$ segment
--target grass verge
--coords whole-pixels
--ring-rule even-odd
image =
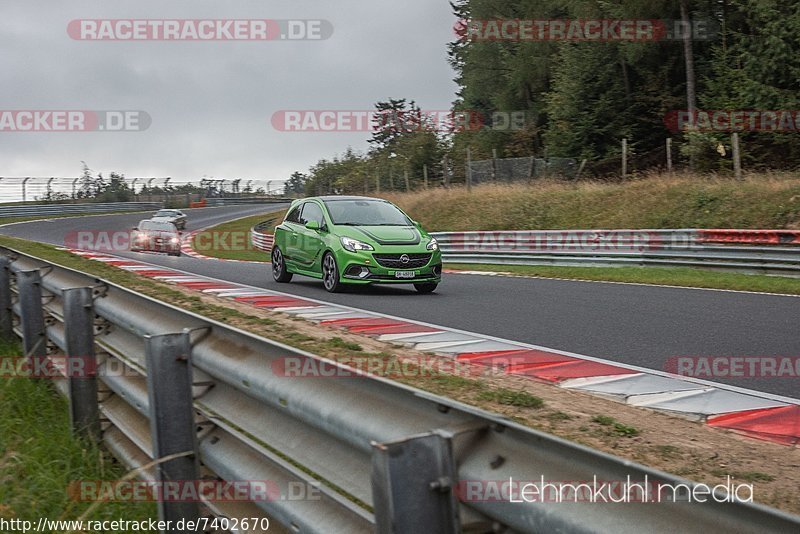
[[[577,280],[620,282],[656,285],[676,286],[771,293],[800,295],[800,279],[786,277],[733,273],[691,268],[633,267],[572,267],[466,264],[446,264],[446,269],[464,271],[500,272],[520,276]]]
[[[484,185],[473,188],[471,192],[462,187],[442,188],[406,193],[391,193],[384,196],[397,204],[430,231],[468,231],[553,229],[698,228],[800,228],[800,176],[796,173],[746,175],[745,180],[690,174],[673,176],[654,174],[618,183],[589,182],[538,181],[530,185]]]
[[[252,247],[250,239],[250,231],[255,225],[267,221],[273,221],[267,230],[272,230],[283,218],[285,211],[267,213],[226,222],[204,230],[195,235],[192,241],[192,248],[197,253],[214,258],[245,261],[252,261],[269,262],[269,255]]]
[[[125,469],[104,452],[98,445],[74,436],[70,427],[67,402],[47,381],[24,378],[2,377],[0,381],[0,407],[5,415],[0,420],[0,518],[32,521],[35,525],[39,518],[68,520],[80,517],[92,503],[72,499],[68,490],[70,484],[83,480],[120,480],[125,474]],[[97,508],[85,520],[144,520],[157,517],[154,503],[107,502]],[[0,339],[0,357],[18,357],[21,353],[20,345]]]

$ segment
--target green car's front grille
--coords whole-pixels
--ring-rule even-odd
[[[374,259],[383,267],[393,269],[414,269],[422,267],[428,264],[432,256],[432,253],[409,253],[405,254],[373,254]]]

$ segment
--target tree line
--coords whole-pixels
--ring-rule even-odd
[[[349,149],[334,158],[321,160],[305,174],[296,173],[287,185],[287,193],[355,192],[405,188],[406,173],[412,188],[420,186],[426,167],[432,184],[449,172],[454,182],[465,179],[464,161],[469,147],[473,159],[528,156],[587,159],[586,176],[606,176],[618,173],[622,139],[626,138],[638,170],[665,165],[665,139],[673,138],[674,161],[699,172],[731,173],[731,133],[722,129],[673,131],[668,117],[678,111],[719,110],[793,111],[796,119],[800,103],[800,3],[778,0],[623,0],[616,2],[557,0],[451,0],[454,13],[462,22],[447,51],[459,88],[452,112],[480,117],[482,127],[455,128],[447,132],[420,121],[420,129],[397,129],[385,123],[372,134],[366,154]],[[640,20],[661,21],[670,35],[648,40],[593,40],[473,38],[468,21],[503,21]],[[749,170],[800,168],[800,125],[793,124],[784,132],[741,130],[744,166]],[[410,99],[392,99],[376,104],[376,111],[413,115],[420,110]],[[492,121],[498,116],[506,120],[510,113],[524,114],[524,124],[500,129]],[[694,34],[695,27],[703,27],[704,34]]]

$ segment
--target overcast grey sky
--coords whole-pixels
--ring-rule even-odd
[[[390,97],[413,97],[423,109],[447,110],[455,97],[454,73],[447,62],[446,45],[451,40],[454,17],[446,0],[339,0],[332,2],[317,0],[239,0],[228,2],[201,0],[162,1],[150,0],[86,0],[25,2],[1,0],[3,18],[0,27],[0,110],[146,110],[153,124],[144,132],[41,133],[0,131],[0,176],[78,176],[84,159],[94,171],[122,171],[128,176],[171,176],[178,180],[197,180],[204,175],[225,178],[285,179],[294,170],[304,171],[319,159],[343,152],[349,146],[364,150],[369,133],[289,133],[276,131],[269,122],[273,112],[284,109],[368,110],[376,101]],[[334,35],[325,41],[169,42],[159,41],[111,42],[72,40],[66,30],[72,19],[324,19],[333,23]]]

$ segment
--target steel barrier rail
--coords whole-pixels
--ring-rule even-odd
[[[599,532],[684,531],[791,532],[800,528],[800,517],[750,503],[680,502],[610,504],[521,502],[482,489],[509,481],[554,482],[631,481],[693,486],[692,482],[557,438],[461,403],[380,378],[364,376],[327,377],[288,377],[277,371],[285,357],[297,358],[337,374],[345,369],[338,364],[141,295],[114,284],[7,249],[0,250],[0,329],[22,335],[28,358],[56,358],[77,350],[75,332],[86,327],[99,363],[98,395],[89,400],[78,376],[66,376],[56,384],[71,397],[72,413],[91,414],[94,401],[103,419],[102,440],[120,460],[134,467],[176,452],[194,452],[203,474],[229,481],[269,480],[283,489],[293,483],[318,490],[315,498],[203,503],[214,513],[237,517],[265,517],[293,532],[499,532],[505,529],[521,532]],[[183,480],[200,474],[193,462],[177,457],[143,474],[157,480]],[[159,503],[160,517],[200,513],[184,503]],[[85,321],[86,306],[91,307],[91,324]],[[91,297],[91,304],[75,300],[76,296]]]
[[[800,247],[790,245],[800,241],[800,232],[786,231],[739,231],[681,229],[677,230],[583,230],[460,232],[435,232],[430,234],[438,240],[445,262],[481,264],[616,267],[624,266],[687,267],[727,270],[750,273],[800,276]],[[251,243],[258,250],[270,252],[273,245],[273,234],[264,231],[266,223],[251,229]],[[739,243],[772,244],[768,246],[737,245]],[[716,243],[737,243],[733,245]]]
[[[760,236],[758,243],[776,243],[771,246],[749,246],[718,244],[713,242],[718,231],[681,229],[677,230],[574,230],[552,231],[466,232],[437,232],[431,234],[439,241],[444,260],[451,263],[577,266],[680,266],[795,276],[800,275],[800,247],[791,246],[786,238],[779,238],[783,231],[754,231],[753,237]]]
[[[266,232],[265,229],[275,224],[276,219],[270,219],[259,224],[252,228],[250,234],[251,243],[255,249],[270,253],[272,249],[274,241],[274,236],[271,232]]]
[[[776,245],[800,245],[800,230],[739,230],[709,229],[709,230],[698,230],[698,242],[707,243],[759,244]]]
[[[86,203],[64,204],[46,204],[30,205],[8,206],[0,206],[0,217],[19,217],[40,216],[57,215],[75,213],[91,213],[114,212],[142,211],[157,210],[163,208],[163,203],[157,202],[121,202],[119,203]]]
[[[295,199],[289,198],[278,197],[264,198],[239,198],[235,197],[227,198],[218,198],[210,197],[206,199],[208,206],[225,206],[234,205],[257,204],[288,203]]]

